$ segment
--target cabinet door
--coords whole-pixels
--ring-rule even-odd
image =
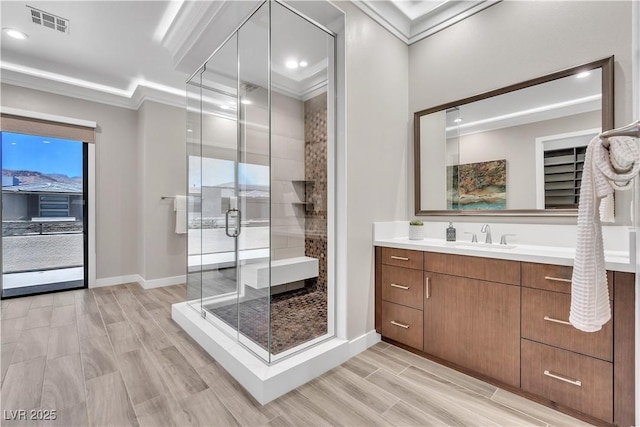
[[[425,273],[424,336],[423,344],[425,352],[517,387],[520,387],[520,287],[516,286],[427,272]]]

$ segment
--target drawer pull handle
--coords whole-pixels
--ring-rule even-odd
[[[573,385],[579,386],[581,387],[582,386],[582,382],[578,380],[573,380],[557,375],[554,374],[547,370],[544,370],[544,375],[569,383]]]
[[[570,322],[561,320],[559,319],[552,318],[548,316],[544,316],[543,320],[547,321],[562,324],[572,326],[572,325]]]
[[[411,326],[409,325],[400,323],[392,320],[390,323],[396,326],[403,327],[401,328],[407,329]]]
[[[407,257],[391,256],[390,258],[395,260],[408,261],[409,261],[409,258]]]
[[[561,282],[566,283],[571,283],[571,279],[556,278],[556,277],[549,276],[545,276],[545,280]]]
[[[430,278],[429,276],[425,276],[425,299],[429,299],[430,297]]]
[[[410,288],[409,286],[405,286],[393,283],[391,283],[390,286],[396,288],[402,289],[405,290],[409,290]]]

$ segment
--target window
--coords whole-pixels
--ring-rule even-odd
[[[39,217],[69,217],[69,196],[63,196],[39,195]]]

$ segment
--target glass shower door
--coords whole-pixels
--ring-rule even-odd
[[[268,26],[269,4],[265,3],[245,24],[241,29],[222,46],[188,83],[189,111],[188,118],[189,190],[190,202],[188,294],[193,307],[199,309],[204,316],[265,360],[269,362],[270,311],[270,166]]]
[[[189,157],[189,170],[195,170],[194,178],[199,180],[199,220],[198,229],[200,257],[201,297],[201,308],[203,315],[211,314],[228,333],[235,334],[237,330],[237,297],[238,293],[237,278],[237,237],[241,231],[241,215],[237,201],[238,151],[237,138],[238,134],[237,59],[237,39],[234,35],[206,65],[200,74],[200,156]]]
[[[238,338],[241,343],[265,360],[270,362],[270,301],[271,267],[270,262],[271,192],[270,177],[271,173],[270,98],[269,81],[270,77],[269,60],[269,3],[265,3],[238,31],[238,72],[240,101],[239,106],[239,130],[238,153],[239,160],[238,175],[238,198],[242,216],[242,230],[238,239],[238,283],[240,291],[238,295]]]

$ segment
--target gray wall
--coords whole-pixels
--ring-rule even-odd
[[[2,218],[10,220],[25,220],[30,219],[28,212],[28,196],[23,194],[2,193]]]
[[[632,56],[632,39],[631,2],[563,1],[503,1],[465,20],[409,47],[409,109],[413,112],[488,91],[615,54],[615,126],[627,124],[633,119],[631,112],[632,94],[631,78]],[[618,193],[617,207],[617,225],[630,224],[629,209],[631,193]],[[413,161],[412,155],[407,164],[408,186],[413,194]],[[544,221],[558,223],[575,223],[575,218],[553,218]],[[410,213],[415,211],[412,197],[409,201]],[[522,218],[507,221],[523,222]],[[536,219],[526,218],[527,223]],[[495,217],[494,222],[503,220]]]
[[[590,112],[561,118],[467,135],[460,138],[459,145],[459,160],[460,164],[506,159],[507,163],[507,209],[536,209],[536,191],[537,185],[536,176],[535,139],[540,137],[597,128],[601,125],[600,112]]]
[[[347,289],[347,338],[353,339],[374,329],[374,279],[372,233],[372,221],[404,220],[408,217],[407,178],[406,167],[409,155],[408,136],[408,96],[407,75],[408,47],[348,2],[340,2],[338,6],[346,12],[346,73],[347,85],[346,102],[346,175],[347,227],[346,236],[337,229],[337,239],[346,238],[346,259],[339,259],[347,265],[347,281],[344,285]]]
[[[96,274],[97,279],[119,276],[138,274],[137,258],[138,210],[139,206],[136,187],[138,166],[136,112],[132,110],[6,84],[1,84],[2,106],[98,122],[96,145]]]
[[[184,275],[186,270],[186,234],[180,235],[175,233],[175,216],[172,199],[161,200],[162,196],[184,195],[186,188],[186,114],[184,108],[170,106],[146,100],[138,110],[139,148],[139,171],[138,182],[140,229],[137,234],[139,239],[138,245],[138,273],[146,280],[150,280]]]

